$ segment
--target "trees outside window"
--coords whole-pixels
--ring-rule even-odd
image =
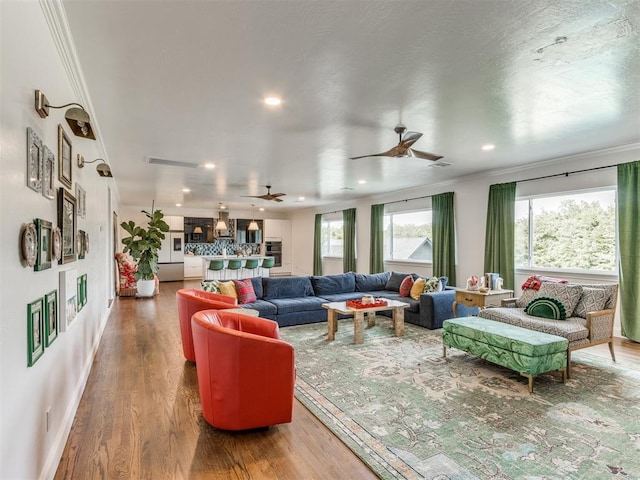
[[[602,190],[531,198],[516,201],[515,245],[516,243],[515,266],[522,268],[545,268],[612,272],[616,270],[616,226],[615,189]]]
[[[428,262],[432,262],[432,210],[417,211],[385,214],[383,219],[384,235],[384,260],[412,260]]]

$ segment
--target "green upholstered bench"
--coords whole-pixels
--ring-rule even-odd
[[[561,371],[563,383],[566,378],[568,340],[564,337],[548,334],[478,317],[463,317],[444,320],[442,337],[443,345],[443,356],[446,356],[446,346],[456,348],[478,356],[486,360],[518,372],[529,379],[529,392],[533,394],[533,379],[536,375],[557,370]]]

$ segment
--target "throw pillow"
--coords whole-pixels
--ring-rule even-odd
[[[233,281],[227,281],[223,282],[219,282],[219,289],[221,294],[229,296],[237,299],[238,297],[236,290],[235,285]]]
[[[257,301],[257,297],[254,290],[252,282],[250,278],[242,280],[233,280],[237,294],[239,304],[243,304],[252,303]]]
[[[421,294],[424,293],[424,289],[426,284],[426,280],[423,278],[419,278],[414,281],[414,282],[410,292],[410,297],[415,300],[419,300]]]
[[[543,282],[538,290],[528,289],[523,291],[522,295],[516,300],[516,307],[521,308],[525,308],[530,301],[536,298],[545,296],[552,297],[561,301],[564,305],[567,317],[571,317],[579,300],[582,295],[582,286],[576,285]]]
[[[219,283],[216,279],[211,281],[202,281],[201,286],[202,290],[212,293],[220,293]]]
[[[592,312],[605,309],[605,307],[610,296],[610,292],[604,289],[599,288],[583,287],[583,294],[576,307],[573,315],[579,317],[586,318],[588,312]]]
[[[527,304],[524,310],[528,315],[557,320],[566,320],[566,311],[562,302],[556,298],[543,296],[534,299]]]
[[[414,284],[413,276],[409,275],[404,278],[399,288],[399,292],[402,297],[408,297]]]
[[[424,289],[424,293],[426,293],[442,291],[442,283],[439,277],[431,277],[430,279],[426,281]]]
[[[390,276],[385,285],[384,289],[392,291],[399,291],[400,286],[402,282],[406,277],[407,275],[404,273],[395,272],[391,272]]]

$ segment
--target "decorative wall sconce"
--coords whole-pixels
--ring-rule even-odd
[[[104,163],[97,164],[96,169],[98,173],[101,177],[113,177],[110,167],[103,158],[98,158],[92,161],[84,161],[84,158],[82,156],[78,156],[78,167],[83,168],[85,164],[89,164],[94,163],[99,161]]]
[[[54,109],[63,108],[73,105],[75,105],[81,108],[71,108],[66,111],[65,117],[73,133],[77,136],[94,140],[96,139],[90,121],[90,117],[82,105],[78,103],[69,103],[64,105],[56,106],[50,105],[46,96],[39,90],[35,90],[35,108],[41,118],[46,118],[49,114],[49,109],[52,108]]]

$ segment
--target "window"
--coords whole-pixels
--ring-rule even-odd
[[[615,202],[616,194],[614,189],[607,189],[517,200],[515,208],[515,266],[522,268],[544,268],[599,271],[614,271],[616,267],[616,215]]]
[[[428,262],[432,262],[432,213],[430,209],[420,211],[404,212],[385,214],[383,226],[384,230],[384,260],[412,260]]]
[[[343,220],[328,220],[322,222],[322,256],[343,257]]]

